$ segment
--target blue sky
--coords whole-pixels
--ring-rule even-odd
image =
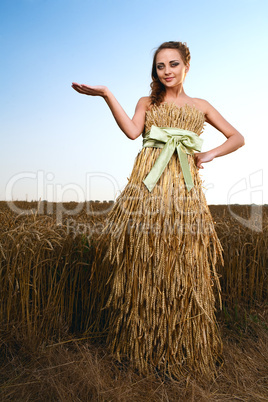
[[[200,174],[204,182],[204,190],[209,204],[248,203],[267,203],[267,125],[268,5],[267,0],[219,0],[165,1],[81,0],[0,0],[0,47],[1,51],[0,76],[1,86],[0,109],[1,156],[0,199],[47,199],[51,201],[74,201],[114,199],[126,185],[136,157],[142,146],[142,138],[131,141],[122,133],[103,99],[80,95],[71,88],[71,82],[108,86],[131,118],[138,99],[149,94],[150,76],[153,52],[162,42],[172,40],[186,42],[191,52],[191,65],[184,87],[187,95],[208,100],[245,137],[246,145],[237,151],[206,164]],[[203,150],[214,148],[225,141],[225,136],[207,124],[203,135]]]

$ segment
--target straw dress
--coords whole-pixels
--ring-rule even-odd
[[[202,188],[202,182],[192,154],[187,156],[194,185],[191,191],[187,191],[178,156],[175,152],[151,193],[142,181],[150,171],[163,149],[152,147],[143,147],[136,157],[133,169],[127,184],[116,200],[107,216],[97,243],[96,255],[92,266],[87,331],[97,336],[104,335],[108,348],[115,358],[121,361],[127,360],[141,374],[145,375],[155,371],[162,372],[175,379],[192,372],[214,377],[219,364],[223,362],[222,355],[223,346],[218,325],[215,319],[216,292],[222,310],[220,280],[215,268],[218,259],[223,265],[222,247],[215,231],[214,224]],[[164,103],[159,106],[154,105],[146,114],[143,137],[153,125],[159,127],[175,127],[195,132],[199,137],[204,130],[205,114],[194,106],[186,105],[179,107],[173,103]]]

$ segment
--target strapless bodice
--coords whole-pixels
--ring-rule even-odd
[[[152,125],[159,127],[175,127],[195,132],[197,135],[201,135],[204,129],[205,119],[205,114],[194,106],[191,106],[187,104],[179,108],[175,103],[163,103],[158,106],[153,105],[151,109],[146,112],[145,123],[145,127],[142,135],[144,138],[145,133],[149,131]]]

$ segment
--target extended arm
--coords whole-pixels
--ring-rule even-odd
[[[227,121],[223,117],[215,108],[206,101],[203,100],[202,104],[204,109],[207,122],[224,134],[227,139],[223,144],[217,147],[206,152],[195,153],[195,161],[198,168],[203,168],[202,163],[212,161],[216,157],[223,156],[232,152],[245,145],[245,141],[243,136]]]
[[[124,110],[115,97],[107,87],[103,86],[90,86],[76,83],[72,83],[72,87],[78,92],[84,94],[94,96],[99,96],[103,97],[110,109],[118,125],[127,137],[133,140],[140,136],[143,131],[144,127],[145,119],[145,114],[148,103],[148,97],[144,97],[139,100],[136,106],[135,113],[131,120]]]

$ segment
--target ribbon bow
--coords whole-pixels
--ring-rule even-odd
[[[143,181],[147,188],[151,192],[162,174],[170,159],[173,153],[177,150],[178,155],[181,166],[184,179],[188,192],[194,186],[188,162],[187,154],[193,154],[194,150],[201,151],[203,140],[195,133],[191,131],[178,128],[168,127],[157,127],[152,125],[151,129],[145,135],[143,142],[143,147],[152,147],[163,148],[163,149],[151,170],[147,176]]]

